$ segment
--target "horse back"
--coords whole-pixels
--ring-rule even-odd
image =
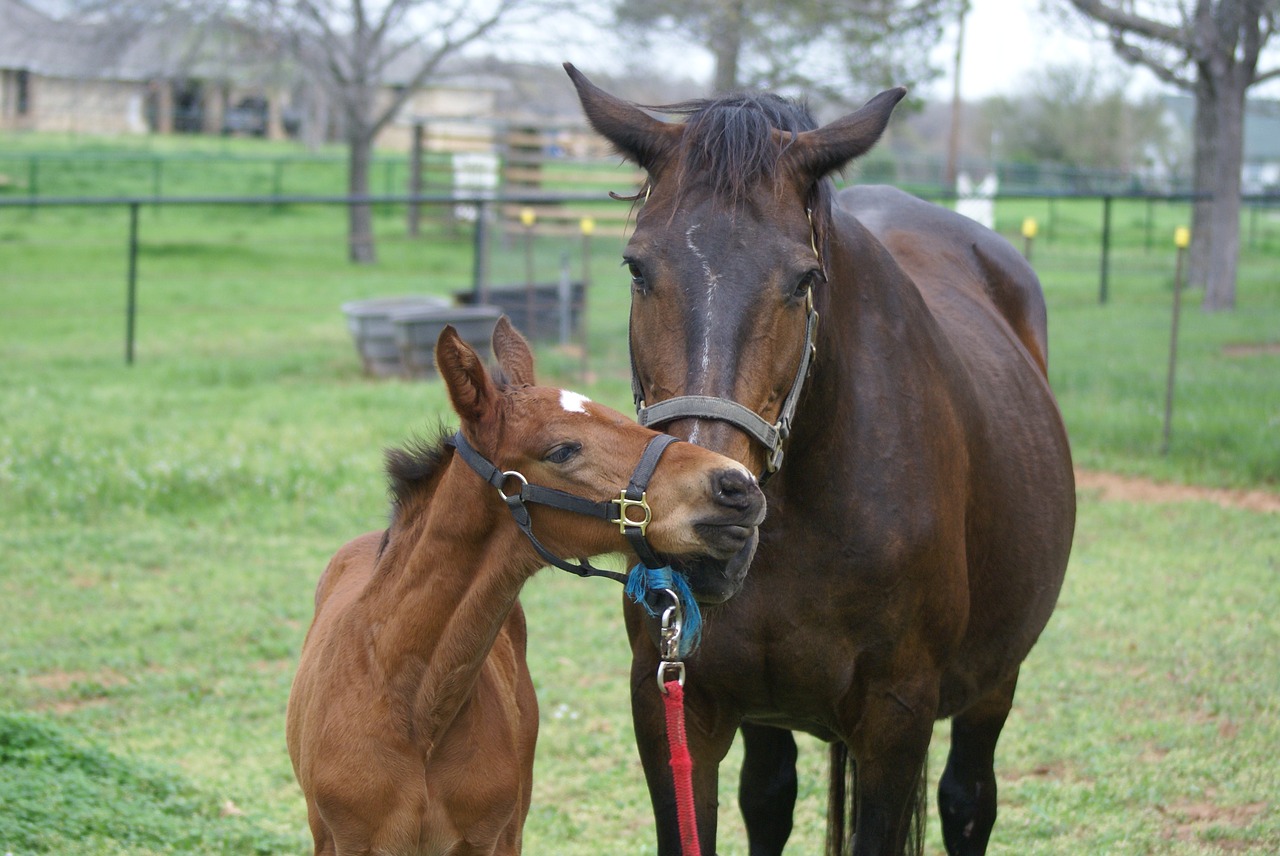
[[[967,217],[886,186],[854,186],[839,193],[838,202],[849,211],[888,249],[898,264],[918,286],[927,301],[933,302],[940,287],[962,289],[1005,321],[1043,375],[1047,375],[1048,344],[1046,308],[1039,279],[1025,259],[1002,237]]]

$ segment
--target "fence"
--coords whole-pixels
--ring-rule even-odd
[[[433,278],[428,289],[454,297],[465,291],[481,302],[490,283],[533,283],[538,270],[580,268],[584,295],[591,290],[590,257],[618,257],[621,246],[616,236],[585,231],[576,213],[606,208],[621,220],[631,206],[602,200],[599,193],[452,194],[384,195],[355,199],[344,196],[271,196],[50,198],[0,200],[0,279],[28,277],[27,283],[65,282],[106,257],[124,258],[125,361],[134,361],[140,286],[148,276],[174,278],[172,304],[203,290],[212,279],[227,278],[218,270],[232,267],[237,289],[257,276],[328,278],[352,281],[354,291],[419,290],[425,278]],[[1093,196],[1026,194],[996,198],[994,227],[1033,258],[1047,289],[1096,287],[1097,300],[1106,302],[1117,277],[1173,278],[1170,245],[1174,228],[1189,221],[1187,196]],[[341,249],[344,224],[338,216],[350,204],[373,204],[379,212],[378,228],[391,259],[368,271],[344,264]],[[1249,198],[1242,243],[1247,251],[1265,255],[1280,253],[1280,198]],[[400,231],[406,212],[417,207],[431,211],[430,230],[419,239]],[[625,318],[625,287],[607,291],[609,311]],[[1030,216],[1040,222],[1034,249],[1020,239],[1021,224]],[[625,345],[597,338],[582,349],[605,348],[625,360]],[[496,215],[501,211],[534,211],[528,227]],[[458,205],[472,206],[479,214],[472,222],[454,216]],[[44,262],[20,260],[12,251],[20,246],[32,251],[21,254]],[[178,208],[203,214],[163,215]],[[551,222],[547,212],[560,212],[560,222]],[[64,216],[41,215],[58,208]],[[568,235],[564,225],[578,224]],[[295,289],[303,301],[304,285]]]

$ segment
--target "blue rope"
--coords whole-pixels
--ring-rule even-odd
[[[633,567],[629,575],[625,590],[627,596],[640,605],[652,616],[658,617],[658,613],[649,601],[648,595],[655,590],[669,589],[675,593],[680,603],[682,614],[682,624],[679,651],[681,657],[687,656],[701,642],[702,618],[699,607],[684,575],[674,571],[671,566],[655,569],[647,567],[641,563]]]

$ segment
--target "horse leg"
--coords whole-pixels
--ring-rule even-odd
[[[645,658],[637,657],[633,663],[632,682],[632,708],[637,746],[654,810],[658,856],[682,856],[678,816],[665,721],[664,698],[655,682],[656,656],[651,669]],[[696,693],[692,671],[685,692],[685,722],[688,747],[693,760],[693,788],[699,843],[703,854],[715,854],[718,802],[718,767],[729,748],[738,725],[738,720],[721,716],[713,701]]]
[[[923,840],[920,834],[925,768],[937,700],[936,687],[931,693],[917,685],[915,692],[901,686],[881,685],[880,690],[869,693],[860,722],[846,741],[856,759],[857,780],[856,795],[856,826],[852,851],[853,856],[897,856],[906,852],[910,844],[914,853],[923,853]]]
[[[997,812],[997,786],[994,771],[994,755],[996,744],[1012,704],[1017,678],[1016,672],[1011,679],[967,709],[952,718],[950,752],[937,790],[944,842],[949,856],[981,856],[985,853]]]
[[[740,778],[739,804],[746,828],[750,856],[780,856],[792,830],[794,806],[797,794],[797,778],[796,769],[797,749],[793,733],[784,729],[744,723],[741,728],[743,743],[743,760]]]

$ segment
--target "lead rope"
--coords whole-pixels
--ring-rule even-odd
[[[680,658],[681,638],[683,626],[681,600],[672,589],[659,589],[670,598],[672,604],[663,611],[660,630],[660,651],[661,659],[657,672],[658,684],[664,699],[665,718],[673,782],[676,800],[678,826],[683,856],[702,856],[698,837],[692,778],[693,762],[688,747],[685,727],[683,686],[685,678],[685,666]],[[668,679],[668,673],[675,675]]]

